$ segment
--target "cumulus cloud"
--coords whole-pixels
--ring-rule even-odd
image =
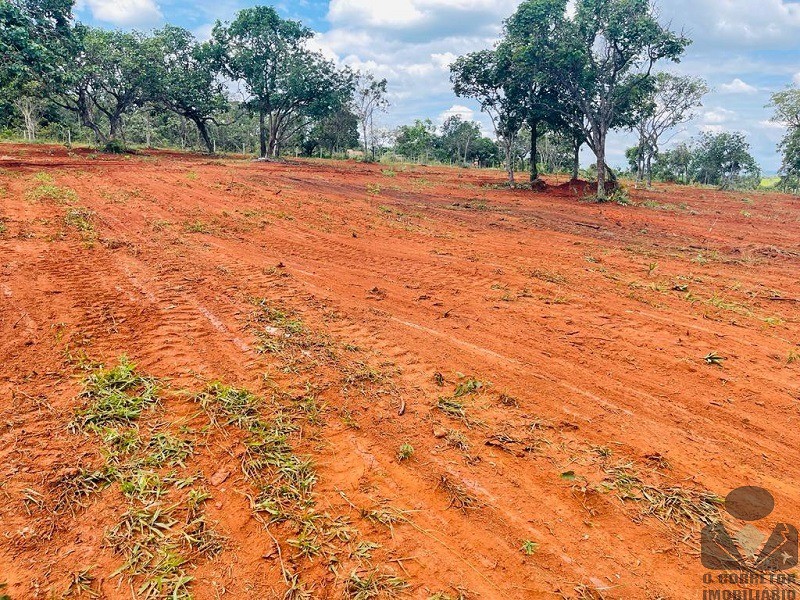
[[[460,116],[465,121],[473,121],[475,116],[475,111],[468,107],[462,105],[456,104],[441,113],[438,118],[438,122],[441,124],[451,117],[456,116]]]
[[[703,118],[703,122],[707,124],[715,124],[717,125],[726,123],[732,121],[736,116],[736,112],[723,108],[713,108],[705,111],[702,116]]]
[[[400,28],[412,26],[419,23],[424,17],[423,12],[417,8],[412,0],[395,0],[391,3],[375,2],[371,0],[331,0],[328,17],[333,22],[347,22],[374,27],[383,27]]]
[[[163,15],[155,0],[85,0],[85,4],[90,10],[94,19],[120,27],[145,27],[157,25],[163,20]]]
[[[734,44],[738,47],[748,46],[777,49],[796,45],[797,33],[800,26],[800,5],[795,2],[787,0],[726,0],[722,2],[715,0],[672,0],[661,3],[663,16],[675,23],[683,23],[698,46],[714,45],[720,42]]]
[[[502,20],[514,11],[521,0],[394,0],[390,2],[376,2],[372,0],[330,0],[327,17],[332,26],[353,29],[368,28],[374,31],[391,32],[392,39],[423,42],[433,37],[486,35],[493,36],[500,32]]]
[[[742,79],[736,78],[731,82],[720,86],[720,90],[725,93],[734,94],[753,94],[758,92],[757,88],[745,82]]]

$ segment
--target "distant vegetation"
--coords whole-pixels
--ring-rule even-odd
[[[426,119],[391,130],[376,123],[389,106],[389,81],[335,64],[307,45],[315,32],[298,22],[282,18],[271,6],[241,9],[230,22],[217,22],[208,41],[198,41],[188,30],[169,25],[150,34],[97,29],[74,21],[71,0],[0,0],[0,135],[11,138],[94,144],[109,152],[126,152],[131,146],[203,148],[209,152],[239,152],[274,159],[287,155],[388,159],[485,167],[503,165],[513,186],[517,169],[528,168],[535,187],[541,172],[564,172],[578,178],[580,149],[587,145],[597,157],[597,197],[602,201],[618,177],[606,162],[608,132],[621,129],[637,133],[639,143],[628,152],[632,175],[647,186],[655,179],[733,188],[757,187],[761,176],[743,133],[707,133],[670,149],[661,148],[666,135],[692,119],[709,87],[702,80],[655,71],[661,63],[678,62],[692,41],[658,22],[656,8],[647,0],[578,0],[570,11],[565,0],[525,0],[504,23],[502,37],[493,48],[461,56],[450,66],[454,93],[477,101],[493,123],[494,138],[485,137],[478,124],[454,115],[438,126]],[[780,146],[784,158],[779,186],[786,191],[800,191],[800,90],[790,88],[774,96],[775,119],[790,129]]]
[[[681,143],[672,150],[655,154],[655,160],[651,168],[648,164],[648,177],[654,177],[660,180],[687,184],[692,183],[717,186],[723,189],[753,189],[760,186],[762,180],[759,166],[750,153],[749,145],[741,132],[730,133],[725,132],[717,134],[705,133],[687,143]],[[639,147],[634,147],[627,152],[632,171],[641,180],[642,175],[639,161]]]

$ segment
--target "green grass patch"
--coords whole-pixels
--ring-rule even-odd
[[[101,428],[109,424],[130,424],[139,419],[143,411],[158,404],[158,390],[156,380],[152,377],[141,375],[136,371],[135,365],[123,356],[116,367],[93,374],[86,380],[84,392],[80,396],[88,401],[88,405],[76,412],[76,416],[71,425],[71,429]]]
[[[29,201],[39,202],[46,201],[52,201],[61,204],[71,204],[78,201],[78,194],[70,188],[60,186],[50,183],[44,183],[27,192],[26,197]]]

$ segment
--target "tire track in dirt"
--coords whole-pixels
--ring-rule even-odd
[[[58,242],[44,261],[26,255],[23,268],[64,289],[55,301],[57,315],[90,339],[89,348],[107,358],[128,347],[147,370],[191,384],[214,377],[256,386],[265,370],[292,387],[307,377],[319,380],[331,412],[317,454],[323,497],[338,510],[348,510],[336,490],[344,490],[361,504],[373,497],[415,509],[413,520],[445,542],[451,551],[411,525],[397,525],[391,548],[414,557],[404,563],[413,581],[439,587],[461,582],[485,598],[575,596],[578,585],[601,589],[606,597],[693,597],[700,588],[694,545],[676,540],[677,531],[651,518],[638,522],[636,505],[620,503],[615,493],[587,494],[560,475],[568,470],[587,477],[589,486],[598,486],[616,461],[635,460],[645,475],[663,482],[723,491],[745,479],[770,485],[789,523],[798,491],[784,480],[797,460],[797,409],[791,368],[770,357],[785,354],[798,333],[794,307],[782,308],[787,318],[774,329],[759,328],[756,320],[694,305],[678,297],[628,286],[649,259],[626,254],[628,244],[653,252],[665,274],[695,271],[688,258],[671,256],[685,245],[730,247],[740,225],[732,215],[708,237],[708,225],[727,200],[709,197],[694,221],[639,208],[597,208],[550,196],[491,190],[480,191],[497,204],[498,211],[454,211],[442,205],[469,200],[476,192],[453,183],[451,171],[424,170],[433,190],[391,193],[391,206],[403,212],[418,212],[417,221],[388,220],[376,213],[383,200],[366,196],[363,183],[381,177],[373,167],[332,169],[324,165],[208,165],[172,157],[138,169],[104,166],[103,183],[142,190],[122,203],[104,202],[91,191],[99,174],[62,177],[98,215],[101,233],[131,244],[116,250]],[[305,373],[281,374],[270,360],[254,353],[249,324],[250,298],[265,298],[300,313],[308,326],[363,349],[353,356],[394,371],[392,394],[364,395],[344,388],[339,367],[323,365]],[[746,264],[721,262],[696,268],[708,279],[690,284],[706,296],[737,281],[752,290],[764,279],[791,292],[793,259],[767,258],[760,276]],[[489,390],[468,402],[468,412],[486,425],[467,427],[436,412],[436,397],[449,392],[458,371],[495,382]],[[524,458],[483,442],[499,431],[517,435],[539,417],[555,425],[535,434],[548,441]],[[8,287],[34,323],[40,341],[56,315],[40,292],[18,276]],[[461,515],[438,486],[441,475],[452,477],[487,506]],[[17,338],[7,354],[14,365],[24,360],[51,370],[60,364],[54,350],[38,356]],[[247,503],[230,499],[228,524],[240,541],[259,534],[246,522]],[[477,461],[432,435],[435,428],[457,429],[466,435]],[[225,193],[214,185],[258,178],[261,195]],[[758,241],[788,248],[797,245],[791,235],[766,232]],[[411,464],[394,459],[399,443],[410,439],[418,450]],[[722,369],[702,364],[703,354],[716,348],[730,359]],[[542,543],[537,555],[527,560],[518,550],[523,535]],[[673,468],[656,472],[643,461],[651,453],[667,456]],[[199,219],[211,224],[211,233],[179,232],[179,225]],[[536,268],[566,275],[562,284],[527,276]],[[236,210],[272,210],[262,227]],[[613,229],[613,237],[574,226],[577,219]],[[351,409],[362,427],[355,431],[335,419]],[[501,407],[496,398],[501,391],[519,398],[517,407]],[[393,185],[408,186],[419,174],[398,174]],[[255,562],[235,571],[244,579],[255,577]],[[600,459],[594,449],[609,445],[614,458]],[[178,414],[191,410],[187,402],[169,401]],[[444,391],[432,382],[434,372],[445,373]],[[24,423],[34,423],[35,409],[17,415]],[[556,294],[567,294],[566,304],[548,303]],[[36,457],[47,462],[47,444],[41,445]],[[749,300],[733,287],[729,293],[741,303]],[[199,176],[186,184],[184,165]],[[150,226],[163,220],[173,224],[162,231]],[[715,407],[717,394],[735,400]],[[406,414],[397,416],[399,398],[406,402]],[[71,405],[66,389],[57,404]],[[280,583],[274,568],[265,581]]]

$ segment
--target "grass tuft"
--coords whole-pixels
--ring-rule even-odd
[[[387,598],[393,598],[398,596],[409,587],[408,583],[404,580],[394,575],[382,572],[376,569],[366,572],[353,571],[346,583],[346,592],[351,600],[369,600],[382,597]]]
[[[258,415],[263,401],[246,390],[226,386],[218,382],[214,382],[194,398],[208,415],[214,425],[235,425],[242,428],[248,428],[258,421]]]
[[[478,499],[469,494],[464,487],[452,479],[447,475],[441,475],[438,487],[449,497],[450,501],[448,508],[455,507],[460,510],[465,511],[471,508],[476,508],[478,505]]]
[[[81,397],[89,400],[89,405],[85,408],[77,411],[75,420],[70,425],[71,430],[85,430],[89,428],[103,427],[109,424],[130,424],[138,420],[144,410],[158,403],[156,381],[150,377],[139,375],[135,369],[135,365],[122,356],[117,367],[91,375],[87,380],[86,385]]]

